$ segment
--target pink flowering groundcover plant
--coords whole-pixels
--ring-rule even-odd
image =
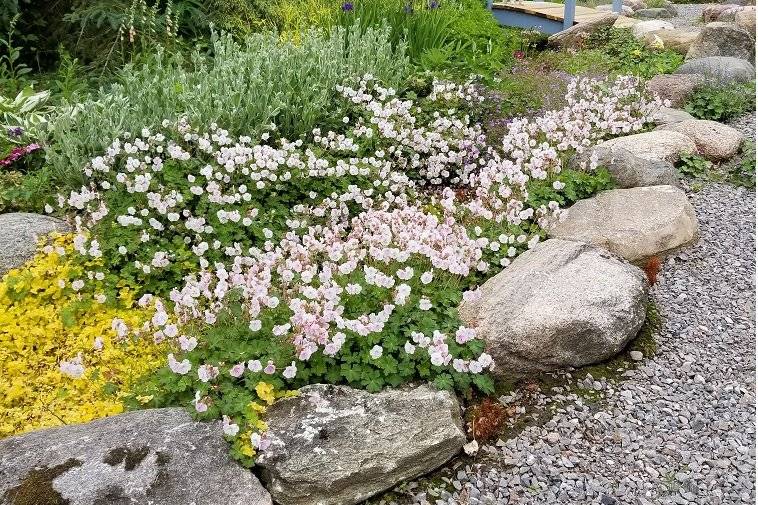
[[[117,140],[84,169],[89,184],[58,199],[61,207],[73,211],[78,232],[73,244],[84,261],[95,256],[111,266],[107,281],[125,280],[142,288],[142,304],[156,307],[152,320],[136,330],[113,321],[120,332],[150,331],[157,341],[168,339],[176,343],[164,369],[146,379],[137,393],[152,405],[189,404],[201,419],[224,418],[224,433],[233,443],[233,455],[251,465],[256,451],[267,447],[262,411],[281,392],[316,382],[344,383],[372,391],[417,380],[429,380],[438,387],[491,392],[494,386],[487,371],[494,365],[474,329],[463,326],[456,311],[461,299],[478,297],[477,286],[544,237],[545,229],[562,215],[560,205],[594,188],[591,177],[564,170],[569,159],[605,137],[642,130],[659,104],[644,97],[639,81],[625,76],[613,82],[584,79],[571,84],[565,108],[533,119],[513,119],[500,145],[487,146],[482,128],[468,115],[482,100],[473,84],[434,83],[425,98],[407,99],[369,76],[336,89],[347,110],[340,127],[292,141],[278,137],[274,124],[260,138],[232,137],[216,124],[200,131],[185,120]]]

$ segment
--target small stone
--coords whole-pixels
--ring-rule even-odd
[[[642,352],[634,350],[630,352],[630,358],[634,361],[639,361],[643,360],[644,356]]]

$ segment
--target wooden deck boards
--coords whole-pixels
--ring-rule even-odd
[[[536,16],[556,21],[564,21],[564,5],[552,2],[530,1],[510,1],[508,2],[497,2],[492,5],[492,9],[503,10],[508,10]],[[605,14],[604,13],[591,8],[580,6],[576,6],[574,23],[589,21]]]

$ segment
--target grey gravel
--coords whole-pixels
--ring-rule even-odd
[[[702,17],[701,18],[703,8],[711,4],[706,3],[704,4],[676,4],[677,16],[665,20],[670,22],[677,28],[699,28],[703,26]]]
[[[727,124],[740,131],[749,139],[755,139],[756,135],[756,111],[752,112],[737,118],[730,120]]]
[[[660,504],[719,504],[755,503],[755,281],[755,193],[744,188],[710,183],[699,192],[690,195],[700,223],[701,240],[666,260],[651,293],[662,317],[656,355],[625,371],[620,382],[567,373],[567,385],[536,393],[519,389],[500,398],[501,403],[513,408],[531,393],[533,409],[516,408],[522,419],[533,423],[513,436],[481,447],[475,459],[461,459],[437,475],[433,485],[412,482],[384,501],[389,503],[474,504],[566,504],[613,503],[635,505]]]

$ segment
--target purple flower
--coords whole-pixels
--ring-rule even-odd
[[[17,137],[22,135],[24,131],[22,127],[18,126],[14,127],[10,127],[7,131],[9,136],[12,136]]]
[[[439,8],[440,5],[438,1],[434,0],[431,0],[428,5],[429,9],[432,10]]]
[[[352,2],[344,2],[342,6],[342,11],[344,12],[348,12],[353,11],[354,7],[354,6]]]

